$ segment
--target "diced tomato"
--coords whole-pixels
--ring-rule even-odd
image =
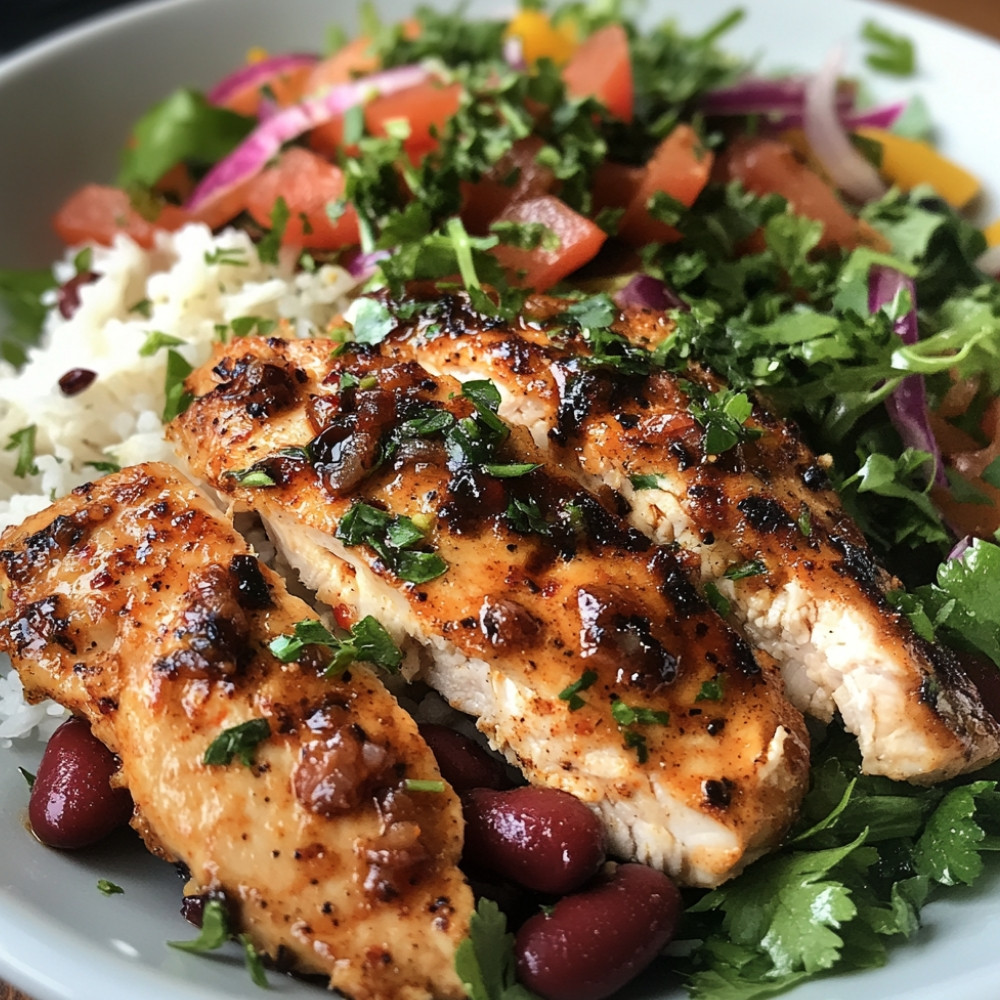
[[[157,207],[155,218],[148,219],[134,207],[127,193],[120,188],[90,184],[77,190],[59,207],[52,220],[53,228],[61,240],[69,246],[90,242],[110,246],[118,234],[127,235],[143,248],[151,248],[157,230],[174,231],[190,220],[190,216],[183,208],[165,203]]]
[[[676,229],[654,218],[648,210],[649,201],[654,195],[661,192],[686,206],[690,206],[704,188],[710,176],[713,160],[712,153],[704,148],[694,130],[684,123],[675,127],[659,145],[644,168],[641,181],[627,206],[619,227],[619,237],[635,246],[676,241],[680,236]]]
[[[490,224],[509,204],[549,193],[555,183],[552,169],[538,161],[538,155],[545,144],[540,137],[530,136],[514,143],[510,150],[477,182],[467,182],[462,185],[462,202],[461,217],[468,231],[478,235],[486,233]]]
[[[528,250],[504,245],[497,246],[493,251],[501,263],[510,273],[512,283],[544,291],[594,258],[605,241],[607,235],[590,220],[576,212],[557,197],[550,195],[543,195],[511,204],[499,214],[498,221],[521,223],[538,223],[546,227],[559,241],[558,249],[551,250],[540,247]]]
[[[313,94],[347,82],[359,76],[371,74],[379,69],[379,61],[373,52],[371,39],[365,36],[359,36],[346,44],[329,56],[319,61],[311,70],[305,81],[304,93]]]
[[[592,191],[594,212],[609,208],[625,208],[637,197],[646,171],[642,168],[604,160],[596,169],[593,180]]]
[[[265,98],[280,107],[286,107],[298,101],[304,93],[304,89],[313,70],[313,66],[307,64],[283,69],[272,73],[264,79],[260,79],[239,89],[221,102],[221,106],[238,113],[253,117],[257,117],[261,102]]]
[[[440,134],[459,108],[463,91],[462,85],[458,83],[443,85],[435,80],[429,80],[410,88],[395,93],[376,97],[365,106],[364,113],[367,131],[378,137],[387,135],[389,122],[402,119],[409,123],[410,133],[404,145],[409,150],[426,151],[436,144],[432,130]]]
[[[874,229],[852,216],[841,203],[832,187],[797,156],[787,144],[778,140],[759,137],[741,137],[731,144],[721,159],[720,170],[723,180],[739,180],[748,191],[758,195],[776,193],[784,197],[795,212],[824,224],[819,246],[827,248],[834,246],[850,249],[863,245],[886,249],[885,241]]]
[[[273,213],[279,197],[283,198],[289,211],[289,217],[282,235],[282,245],[320,250],[334,249],[358,243],[359,238],[358,223],[355,211],[349,206],[339,218],[332,221],[327,212],[327,206],[341,197],[345,186],[343,171],[314,153],[299,147],[291,147],[282,154],[274,166],[265,170],[253,180],[247,192],[246,209],[261,226],[270,227]]]
[[[432,127],[437,133],[442,132],[448,121],[457,112],[463,90],[460,84],[441,85],[438,81],[430,80],[405,90],[373,98],[364,108],[366,132],[381,137],[388,134],[389,121],[403,119],[410,123],[410,135],[403,145],[410,154],[422,154],[434,147],[436,141],[431,134]],[[310,148],[324,156],[332,159],[342,150],[351,153],[343,144],[344,121],[341,115],[311,130],[308,139]]]
[[[616,117],[627,122],[632,121],[634,92],[632,70],[627,36],[622,25],[614,24],[600,29],[587,38],[575,51],[561,74],[570,95],[576,97],[594,97]]]

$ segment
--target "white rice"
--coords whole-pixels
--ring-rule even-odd
[[[299,337],[318,331],[345,308],[357,281],[344,269],[326,264],[311,271],[295,270],[296,254],[283,252],[277,264],[262,263],[252,242],[244,233],[232,229],[214,236],[206,226],[194,224],[173,233],[160,233],[153,249],[146,252],[126,237],[119,237],[112,248],[93,247],[90,267],[100,278],[79,287],[80,306],[68,320],[51,308],[41,341],[20,372],[0,361],[0,529],[18,522],[100,473],[86,463],[112,461],[122,466],[156,460],[176,463],[176,457],[163,437],[167,348],[145,357],[139,353],[153,331],[181,341],[172,347],[193,367],[205,362],[222,329],[233,335],[229,324],[244,317],[287,321]],[[4,658],[0,664],[0,746],[13,736],[26,735],[58,709],[49,705],[26,707],[17,680]],[[16,476],[18,448],[6,449],[12,435],[34,425],[37,473]],[[94,371],[98,376],[88,388],[73,397],[61,392],[57,381],[65,373],[76,368]],[[52,269],[61,283],[74,276],[76,251],[69,251]]]

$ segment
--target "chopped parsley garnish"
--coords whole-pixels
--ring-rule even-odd
[[[592,686],[598,678],[597,673],[591,670],[585,670],[579,679],[566,687],[558,695],[559,699],[568,702],[569,711],[576,711],[583,707],[586,703],[585,699],[580,696],[580,692],[585,690]]]
[[[657,489],[661,488],[661,476],[656,474],[636,474],[629,477],[630,484],[634,489],[638,490]]]
[[[35,461],[36,453],[36,437],[37,429],[36,425],[31,424],[9,435],[8,440],[4,447],[4,451],[16,451],[16,459],[14,471],[14,475],[19,478],[25,478],[30,475],[39,475],[39,469]]]
[[[400,579],[412,583],[423,583],[435,579],[447,571],[447,563],[438,553],[419,547],[426,545],[426,534],[413,519],[402,515],[394,515],[361,501],[355,501],[337,525],[336,536],[350,546],[366,544],[374,550],[386,567]]]
[[[724,618],[728,618],[732,611],[731,601],[721,593],[717,584],[712,581],[706,581],[703,586],[705,597],[710,607],[719,615]]]
[[[455,955],[455,970],[470,1000],[538,1000],[527,988],[517,982],[513,947],[514,935],[508,932],[506,918],[493,901],[483,896],[478,902],[476,910],[470,917],[468,936],[458,945]]]
[[[283,237],[291,214],[287,203],[283,197],[279,195],[276,200],[270,215],[270,228],[257,245],[258,255],[262,263],[277,264]]]
[[[57,285],[50,270],[46,269],[20,271],[0,269],[0,359],[18,367],[25,361],[28,348],[36,343],[41,332],[47,310],[42,300],[43,295]]]
[[[24,779],[29,788],[32,788],[36,779],[36,775],[19,766],[18,771]]]
[[[180,338],[160,331],[150,331],[147,335],[145,340],[138,352],[141,357],[149,357],[154,355],[164,347],[177,346],[185,343]]]
[[[262,988],[267,988],[268,984],[260,956],[247,934],[232,935],[224,905],[218,899],[209,899],[204,903],[200,932],[197,938],[186,941],[167,941],[170,947],[198,954],[203,954],[220,949],[231,940],[235,940],[241,947],[248,972],[254,984]]]
[[[234,479],[239,485],[250,487],[258,487],[263,488],[276,486],[276,482],[273,477],[262,468],[252,466],[246,469],[228,470],[224,473],[225,477]]]
[[[305,620],[295,623],[292,635],[281,635],[270,642],[269,649],[280,662],[286,663],[298,660],[306,647],[313,646],[325,647],[333,653],[322,675],[328,677],[339,675],[352,663],[358,660],[366,661],[390,671],[397,671],[403,659],[401,652],[386,629],[372,616],[366,616],[353,625],[349,631],[341,631],[339,635],[332,632],[318,620]]]
[[[648,745],[646,736],[637,730],[634,726],[669,725],[670,717],[668,712],[650,709],[642,706],[630,706],[619,700],[612,703],[612,715],[622,732],[625,747],[634,751],[639,764],[645,764],[648,760]]]
[[[445,791],[446,785],[442,780],[430,779],[412,779],[406,778],[403,783],[405,791],[431,793],[441,793]]]
[[[185,380],[192,372],[193,368],[182,355],[168,347],[165,380],[165,404],[162,418],[164,423],[168,423],[187,409],[190,405],[194,398],[193,394],[187,391],[184,384]]]
[[[106,879],[102,878],[97,881],[97,887],[100,892],[107,896],[119,894],[124,894],[124,889],[120,886]]]
[[[765,574],[767,571],[766,565],[760,560],[751,560],[734,565],[727,568],[723,575],[727,580],[736,581],[756,576]]]
[[[703,448],[707,455],[717,455],[722,454],[741,443],[759,437],[764,433],[762,429],[746,425],[753,412],[753,404],[745,393],[726,388],[712,393],[693,395],[690,405],[690,413],[704,429]]]
[[[207,265],[248,266],[249,262],[247,252],[244,248],[234,247],[220,247],[204,253],[204,260]]]
[[[237,757],[247,768],[253,765],[257,746],[269,737],[271,732],[269,722],[263,718],[254,718],[228,728],[215,738],[206,750],[202,762],[208,765],[229,765]]]
[[[710,680],[704,681],[695,697],[695,702],[706,701],[711,701],[718,702],[723,700],[724,696],[724,675],[720,674]]]
[[[894,32],[870,19],[864,23],[861,37],[872,45],[872,50],[865,57],[866,64],[872,69],[897,76],[912,76],[916,70],[916,62],[914,46],[912,40]]]

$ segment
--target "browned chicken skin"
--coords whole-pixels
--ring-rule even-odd
[[[329,976],[331,986],[356,1000],[421,1000],[465,995],[454,971],[454,949],[466,934],[473,898],[457,866],[462,840],[462,817],[453,791],[408,791],[407,779],[441,779],[434,759],[409,717],[368,668],[356,662],[338,677],[320,676],[329,658],[319,646],[307,646],[296,662],[280,664],[268,650],[268,643],[314,615],[251,552],[216,507],[166,465],[139,466],[87,485],[0,537],[0,649],[9,654],[30,698],[52,697],[90,722],[95,735],[122,759],[120,774],[136,805],[133,824],[156,855],[185,864],[191,874],[188,892],[225,891],[242,929],[259,949],[299,971]],[[270,733],[254,748],[252,763],[205,764],[205,750],[224,730],[253,719],[266,720]]]
[[[528,437],[499,426],[496,452],[469,459],[489,436],[490,421],[452,379],[431,377],[415,363],[394,364],[360,345],[332,357],[331,342],[247,339],[226,347],[187,383],[198,399],[168,430],[198,475],[263,517],[285,553],[323,600],[370,612],[419,653],[422,675],[458,708],[475,716],[480,729],[534,782],[564,788],[592,805],[605,820],[614,853],[652,863],[693,884],[714,885],[778,842],[798,808],[807,773],[806,735],[800,714],[785,701],[779,677],[700,598],[670,550],[652,544],[557,469],[509,470],[539,458]],[[394,551],[385,532],[358,538],[351,533],[363,510],[401,527],[403,518],[422,535],[414,546]],[[406,567],[410,558],[441,560],[434,578],[414,579]]]
[[[890,607],[884,595],[896,584],[877,564],[863,536],[844,511],[822,464],[790,425],[756,403],[747,422],[747,439],[719,455],[706,454],[704,428],[695,418],[692,402],[725,388],[713,375],[692,365],[685,377],[661,370],[625,374],[613,363],[594,364],[591,338],[560,316],[564,302],[537,296],[514,324],[485,319],[470,309],[463,295],[433,296],[422,309],[406,303],[397,327],[382,345],[383,353],[403,358],[416,357],[431,370],[460,378],[491,378],[502,392],[501,417],[529,429],[537,444],[589,489],[613,489],[629,504],[629,522],[659,543],[675,543],[691,556],[703,583],[715,588],[750,641],[780,663],[791,701],[803,711],[827,722],[836,712],[858,738],[865,771],[926,784],[978,768],[1000,756],[1000,728],[950,650],[922,641],[904,615]],[[633,310],[620,315],[614,326],[623,343],[652,347],[671,332],[662,314]]]

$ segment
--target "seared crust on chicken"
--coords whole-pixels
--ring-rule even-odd
[[[134,825],[153,852],[190,870],[189,893],[224,891],[238,923],[259,950],[297,971],[329,976],[331,986],[355,1000],[419,1000],[465,996],[454,970],[454,950],[467,932],[473,897],[457,867],[462,841],[461,809],[453,791],[408,792],[407,779],[441,779],[436,763],[413,722],[369,669],[357,662],[337,677],[321,676],[329,658],[318,646],[307,646],[297,662],[278,663],[267,644],[313,614],[250,550],[212,503],[166,465],[137,466],[83,487],[0,537],[0,649],[8,653],[32,700],[50,696],[89,721],[96,736],[121,758],[120,776],[135,801]],[[253,763],[205,764],[205,751],[224,730],[252,720],[265,720],[265,738],[247,751]]]
[[[374,615],[399,639],[419,649],[422,676],[458,708],[476,717],[479,728],[532,782],[570,790],[604,817],[614,854],[648,862],[691,884],[715,885],[778,842],[798,808],[807,773],[806,735],[801,715],[785,700],[779,676],[703,602],[671,550],[654,545],[572,480],[542,467],[528,435],[510,433],[490,410],[487,386],[465,393],[451,378],[432,378],[417,363],[393,364],[361,344],[333,353],[330,342],[246,339],[228,346],[187,381],[197,400],[167,429],[196,472],[243,507],[258,511],[289,559],[324,601]]]
[[[903,615],[887,604],[885,593],[897,585],[877,564],[862,534],[844,511],[829,482],[823,461],[809,451],[794,428],[757,403],[747,421],[742,442],[718,455],[706,453],[704,428],[695,417],[699,402],[725,388],[713,375],[693,365],[683,377],[648,366],[629,354],[629,346],[650,347],[670,334],[663,315],[636,309],[620,315],[613,328],[620,343],[600,343],[563,315],[565,303],[539,296],[519,322],[510,325],[477,315],[461,295],[436,297],[419,311],[411,304],[381,349],[394,357],[416,357],[430,370],[459,378],[492,379],[504,397],[499,412],[508,421],[528,428],[537,445],[589,489],[611,488],[628,504],[630,522],[660,544],[676,543],[694,558],[703,584],[715,588],[752,644],[779,661],[791,700],[803,711],[827,722],[838,712],[848,730],[858,737],[865,772],[926,784],[979,768],[1000,756],[1000,729],[952,652],[921,640]],[[598,348],[620,362],[594,363]]]

